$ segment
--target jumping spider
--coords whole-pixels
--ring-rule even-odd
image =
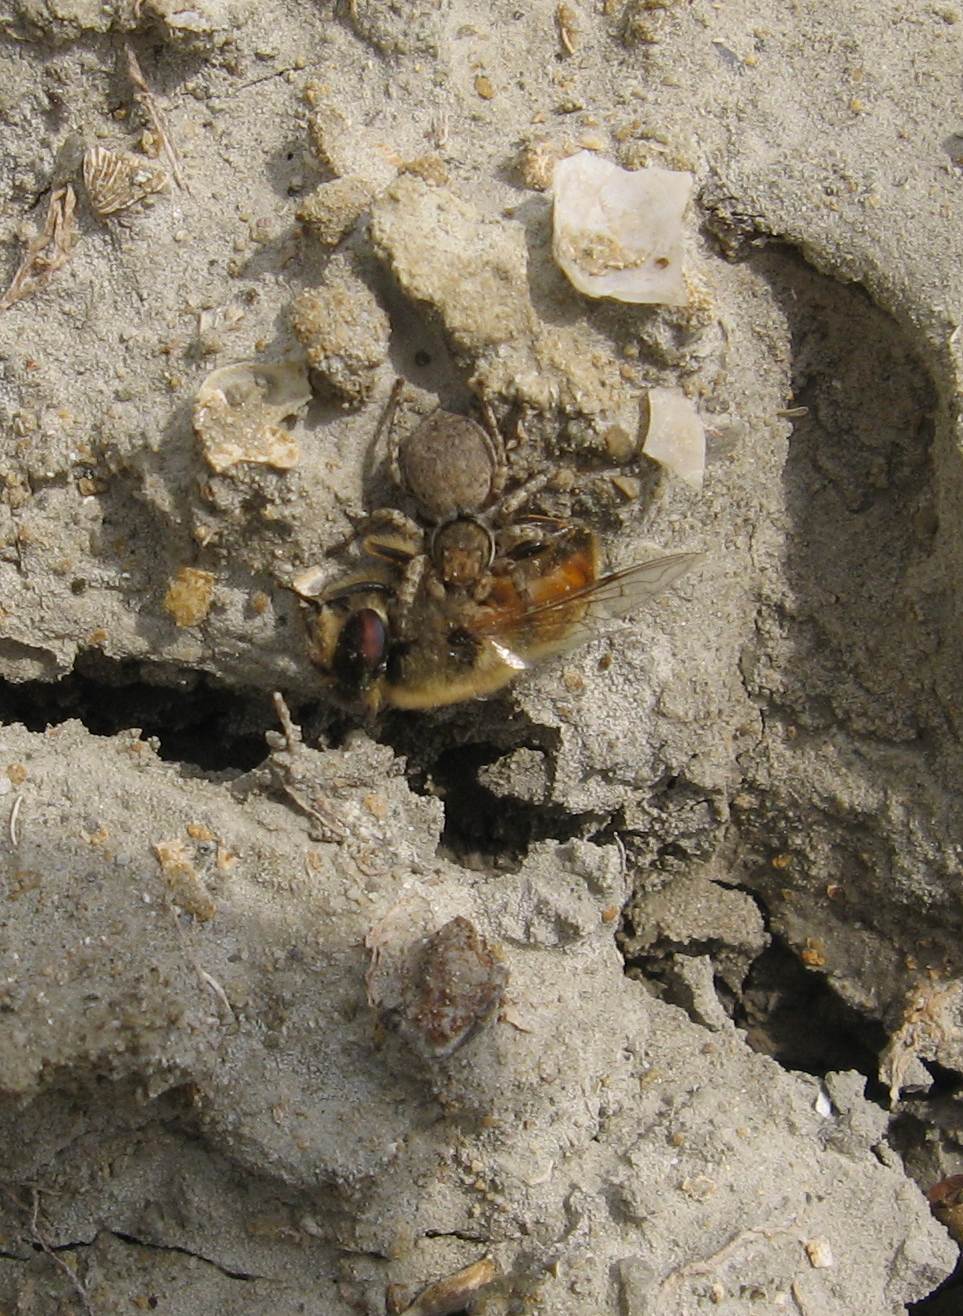
[[[507,494],[503,493],[508,471],[505,443],[487,399],[481,399],[484,427],[471,418],[437,408],[408,433],[398,438],[394,423],[404,382],[398,379],[373,439],[375,445],[387,430],[391,475],[397,487],[411,497],[422,523],[394,508],[380,507],[370,514],[369,523],[380,523],[386,530],[369,532],[362,541],[366,552],[402,569],[396,599],[398,615],[404,619],[423,582],[440,596],[449,590],[463,590],[480,600],[486,592],[492,575],[509,557],[542,540],[544,523],[558,524],[551,518],[517,518],[518,510],[552,479],[552,471],[534,477]]]

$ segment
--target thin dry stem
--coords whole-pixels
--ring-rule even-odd
[[[141,106],[161,142],[170,165],[172,176],[180,189],[190,194],[190,190],[181,172],[179,159],[160,111],[148,86],[135,52],[130,43],[125,43],[128,75],[134,88],[135,98]]]
[[[30,1186],[31,1200],[30,1213],[27,1228],[30,1237],[62,1272],[77,1295],[86,1316],[95,1316],[86,1289],[77,1276],[55,1250],[41,1229],[38,1220],[40,1200],[40,1194],[36,1187]],[[2,1193],[18,1211],[24,1209],[24,1205],[14,1193],[5,1188]]]
[[[19,844],[20,835],[19,828],[19,815],[23,802],[23,794],[21,793],[16,798],[13,804],[9,819],[9,835],[12,848],[16,849]]]

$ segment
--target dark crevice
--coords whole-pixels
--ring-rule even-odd
[[[93,735],[108,736],[135,729],[155,742],[160,758],[206,773],[248,772],[268,757],[265,733],[278,727],[270,690],[231,686],[195,669],[134,659],[113,660],[95,649],[79,656],[72,672],[57,681],[0,682],[0,724],[19,723],[38,733],[74,718]],[[479,771],[521,746],[547,752],[524,728],[501,726],[503,743],[467,739],[478,731],[474,721],[431,719],[391,716],[370,733],[407,759],[409,785],[418,793],[435,795],[444,801],[446,822],[440,850],[455,862],[502,867],[519,863],[532,843],[551,838],[561,841],[598,832],[610,820],[597,814],[573,815],[563,808],[494,793],[479,780]],[[306,744],[324,743],[336,748],[356,723],[333,710],[315,705],[291,707],[295,720],[303,723]]]
[[[247,1282],[259,1280],[272,1277],[232,1270],[207,1257],[181,1246],[147,1241],[117,1230],[109,1230],[105,1231],[126,1244],[150,1250],[178,1253],[202,1262],[214,1268],[227,1278]]]
[[[36,733],[71,719],[78,719],[94,735],[107,736],[135,728],[156,740],[161,758],[194,766],[204,772],[247,771],[261,763],[268,753],[263,734],[278,724],[269,692],[232,688],[194,670],[163,667],[152,672],[150,664],[134,660],[112,660],[97,652],[79,657],[73,671],[56,682],[38,680],[0,683],[0,724],[21,723]]]
[[[921,1058],[921,1062],[929,1073],[932,1080],[924,1098],[915,1098],[912,1091],[905,1093],[902,1099],[905,1104],[911,1104],[918,1099],[923,1100],[929,1104],[949,1098],[958,1098],[963,1088],[963,1075],[941,1064],[937,1060]]]
[[[520,863],[531,845],[543,840],[565,841],[597,830],[604,820],[595,814],[573,814],[561,806],[530,802],[512,796],[497,794],[479,780],[479,771],[504,756],[505,748],[477,742],[444,750],[431,766],[430,780],[433,791],[444,801],[445,821],[440,848],[444,854],[455,862],[489,863],[501,867]]]
[[[669,967],[672,956],[708,956],[715,967],[714,984],[721,1006],[743,1032],[749,1048],[769,1056],[784,1068],[822,1077],[833,1071],[857,1070],[867,1078],[866,1098],[888,1106],[886,1090],[878,1079],[879,1056],[889,1037],[882,1024],[861,1014],[841,998],[825,976],[806,967],[788,944],[771,929],[767,908],[757,892],[741,885],[735,888],[750,896],[760,910],[771,944],[753,960],[738,992],[719,966],[726,956],[727,944],[717,939],[674,941],[663,937],[642,952],[626,952],[635,930],[629,910],[619,937],[625,959],[625,970],[671,992],[679,991]]]
[[[925,1094],[917,1097],[907,1094],[902,1098],[900,1111],[891,1122],[887,1134],[887,1141],[900,1156],[910,1176],[925,1195],[937,1187],[958,1165],[962,1149],[959,1140],[959,1095],[963,1086],[961,1076],[938,1065],[930,1065],[934,1079],[933,1087]],[[930,1295],[907,1307],[910,1316],[958,1316],[963,1309],[963,1255],[952,1272]],[[934,1128],[941,1131],[939,1138],[934,1138]]]
[[[609,814],[573,814],[567,808],[546,802],[551,798],[557,735],[554,729],[535,725],[519,715],[509,698],[498,698],[484,704],[468,703],[430,714],[389,713],[377,728],[376,737],[406,761],[408,785],[414,793],[436,797],[444,804],[445,823],[438,854],[456,864],[476,870],[518,868],[531,846],[543,840],[565,841],[594,834],[609,822]],[[513,766],[513,756],[521,752],[531,756],[531,776]],[[485,779],[490,768],[501,783],[494,789]]]
[[[787,944],[775,936],[772,945],[753,961],[736,1008],[735,1023],[745,1031],[747,1043],[755,1050],[769,1055],[784,1067],[822,1077],[831,1071],[855,1069],[867,1077],[867,1097],[883,1103],[886,1094],[877,1077],[879,1054],[888,1039],[883,1025],[862,1015],[836,994],[825,976],[806,968]]]
[[[486,1234],[481,1235],[455,1230],[444,1231],[440,1230],[426,1230],[424,1236],[428,1239],[453,1239],[481,1246],[488,1246],[491,1242],[490,1236]]]

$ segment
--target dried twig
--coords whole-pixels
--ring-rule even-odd
[[[51,193],[44,229],[27,247],[21,262],[7,290],[0,299],[0,312],[44,286],[51,276],[65,264],[74,245],[75,233],[74,215],[76,200],[74,189],[69,183]]]
[[[223,1006],[227,1015],[233,1020],[235,1016],[229,1000],[223,987],[212,975],[198,965],[195,965],[200,978],[211,990]]]
[[[302,741],[301,730],[294,722],[287,704],[283,696],[279,691],[274,691],[273,696],[273,702],[278,719],[281,725],[286,747],[288,753],[293,755],[297,752]]]
[[[202,982],[214,995],[223,1007],[228,1018],[236,1023],[236,1017],[224,988],[216,978],[202,967],[187,936],[178,916],[178,910],[168,894],[165,899],[165,904],[180,943],[181,949]]]
[[[478,1292],[492,1284],[498,1276],[498,1270],[492,1258],[486,1255],[470,1265],[429,1285],[412,1304],[404,1309],[400,1316],[441,1316],[463,1310]]]
[[[75,1291],[87,1316],[94,1316],[85,1287],[73,1271],[51,1246],[38,1224],[39,1200],[39,1192],[35,1188],[31,1190],[32,1198],[32,1206],[30,1224],[31,1234],[44,1252],[64,1274]]]
[[[443,110],[436,113],[432,118],[428,135],[430,140],[437,150],[442,150],[449,142],[449,115]]]
[[[707,1257],[684,1264],[670,1271],[662,1280],[660,1290],[670,1288],[682,1282],[686,1277],[707,1275],[712,1273],[718,1266],[729,1260],[731,1256],[745,1244],[761,1238],[770,1241],[781,1236],[792,1236],[794,1232],[791,1226],[796,1222],[794,1217],[784,1225],[775,1225],[767,1227],[752,1227],[739,1231],[724,1245]]]
[[[190,189],[182,176],[178,157],[159,109],[148,86],[135,52],[129,42],[125,42],[128,75],[133,85],[135,98],[141,106],[161,142],[171,167],[171,172],[179,188],[190,193]]]
[[[20,835],[19,830],[19,815],[23,801],[23,794],[21,793],[16,798],[11,809],[9,820],[9,835],[12,848],[16,849],[19,844]]]
[[[278,785],[294,804],[319,824],[321,838],[328,841],[343,842],[349,835],[348,830],[338,817],[319,800],[314,803],[309,802],[293,785],[283,767],[279,763],[277,775]],[[294,723],[286,702],[280,692],[274,692],[273,699],[276,713],[281,724],[283,737],[290,764],[294,763],[302,742],[301,730]]]
[[[62,1272],[76,1293],[86,1316],[95,1316],[85,1287],[74,1272],[58,1254],[41,1229],[38,1222],[39,1204],[39,1190],[31,1186],[31,1206],[28,1227],[29,1236]],[[8,1189],[4,1188],[2,1193],[18,1211],[24,1210],[24,1203]]]
[[[573,9],[568,4],[560,3],[557,7],[555,17],[560,41],[565,53],[570,56],[575,54],[578,44],[578,30],[577,17]]]

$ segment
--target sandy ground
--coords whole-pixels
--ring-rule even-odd
[[[960,1289],[924,1302],[954,1269],[958,1249],[924,1193],[963,1169],[963,982],[960,953],[963,493],[959,427],[963,10],[951,3],[547,2],[228,0],[0,0],[0,287],[35,244],[32,272],[0,315],[0,910],[0,1311],[14,1313],[485,1313],[873,1316],[958,1312]],[[395,376],[408,380],[403,427],[437,403],[462,412],[484,390],[507,430],[524,422],[510,478],[574,470],[564,509],[591,521],[615,566],[661,551],[704,550],[705,561],[649,611],[614,623],[496,698],[356,726],[323,697],[290,581],[310,566],[346,572],[363,511],[399,499],[372,436]],[[688,305],[644,308],[579,296],[551,258],[551,164],[580,147],[634,169],[654,163],[694,174],[684,233]],[[239,463],[191,425],[196,392],[212,370],[240,362],[283,363],[310,403]],[[661,478],[639,457],[640,399],[655,384],[685,390],[709,427],[703,489]],[[425,983],[457,984],[450,1035],[477,1032],[445,1056],[426,1025]],[[593,480],[615,427],[628,438],[623,481]],[[280,737],[272,691],[283,690],[305,739]]]

